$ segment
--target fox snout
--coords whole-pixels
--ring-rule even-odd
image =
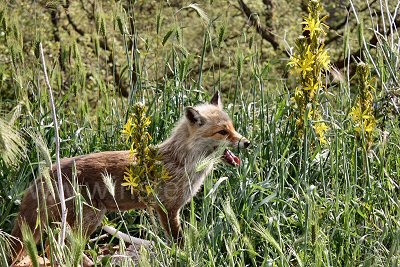
[[[231,138],[231,141],[234,147],[245,148],[249,147],[251,143],[250,142],[249,140],[238,133],[239,132],[234,131],[233,136],[233,138]]]

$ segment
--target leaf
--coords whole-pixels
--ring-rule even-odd
[[[218,36],[218,47],[220,47],[225,38],[226,32],[226,28],[225,24],[222,24],[220,28],[219,27]]]
[[[206,198],[213,194],[215,191],[216,193],[216,191],[222,182],[228,179],[228,177],[221,177],[215,184],[208,194],[207,193]]]
[[[172,34],[175,30],[176,29],[171,29],[171,31],[170,29],[164,37],[162,41],[162,42],[163,47],[168,40]]]
[[[160,12],[158,15],[157,13],[156,26],[156,30],[157,36],[160,32],[162,22],[162,18]]]
[[[124,34],[124,30],[122,18],[119,16],[118,15],[116,19],[118,27],[121,34],[122,35]]]

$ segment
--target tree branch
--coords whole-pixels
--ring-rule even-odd
[[[367,45],[374,47],[378,44],[379,41],[377,35],[378,37],[378,33],[375,32],[371,39],[367,42]],[[342,69],[345,65],[346,60],[347,62],[347,58],[342,59],[344,60],[337,60],[333,65],[339,69]],[[362,56],[362,53],[365,49],[365,47],[363,46],[355,52],[348,56],[351,58],[354,58],[360,55]],[[400,27],[400,20],[399,18],[394,21],[393,22],[396,28]],[[384,36],[385,34],[386,33],[380,32],[379,33],[379,34]],[[354,74],[354,71],[351,71],[352,74]]]
[[[274,5],[273,0],[263,0],[263,1],[265,7],[264,12],[265,18],[266,16],[265,22],[265,26],[266,24],[267,29],[272,30],[273,28],[272,19],[273,21],[274,9]]]
[[[126,85],[122,82],[120,74],[114,66],[115,62],[114,57],[114,53],[109,48],[108,43],[106,38],[104,36],[104,39],[99,39],[99,44],[100,48],[104,50],[109,52],[109,56],[107,60],[107,62],[109,62],[113,63],[111,69],[115,80],[115,84],[120,87],[121,95],[128,98],[129,92]],[[79,35],[83,36],[85,35],[85,31],[78,27],[72,19],[72,18],[69,14],[68,9],[70,5],[70,1],[68,0],[67,0],[64,6],[63,5],[66,15],[67,19],[69,23],[72,27]],[[93,14],[90,18],[94,18]]]
[[[59,33],[59,20],[60,12],[57,8],[56,10],[53,10],[50,12],[51,16],[51,21],[53,25],[53,32],[54,40],[57,42],[59,42],[59,54],[58,58],[61,70],[64,72],[65,70],[65,65],[63,64],[61,46],[61,39]]]
[[[346,16],[341,22],[332,26],[330,26],[330,32],[334,33],[329,35],[330,38],[327,38],[325,42],[325,45],[327,45],[337,40],[343,36],[336,31],[342,30],[342,29],[348,22],[348,16]],[[377,0],[373,0],[373,1],[359,11],[359,13],[361,13],[365,11],[375,3],[377,2]],[[351,6],[350,4],[345,7],[345,8],[348,12],[350,10]]]
[[[265,26],[261,24],[260,20],[256,14],[252,12],[249,8],[243,1],[244,0],[238,0],[238,2],[242,11],[246,16],[248,18],[249,22],[252,26],[256,28],[257,31],[263,39],[269,42],[272,46],[274,50],[281,50],[280,47],[279,43],[276,41],[275,37]]]
[[[80,0],[81,6],[83,10],[87,13],[89,19],[94,19],[93,15],[86,7],[85,2],[84,4],[83,0]],[[93,7],[93,3],[89,3],[92,5]]]
[[[343,21],[337,24],[330,27],[331,30],[335,30],[336,31],[342,28],[346,25],[347,21],[347,18],[344,18]],[[377,0],[373,0],[373,1],[359,11],[359,13],[361,13],[365,11],[375,3],[377,2]],[[349,3],[345,8],[347,11],[351,9],[351,5]]]

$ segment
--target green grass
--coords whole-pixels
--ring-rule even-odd
[[[159,143],[166,138],[186,106],[208,101],[213,91],[227,87],[231,88],[224,95],[225,108],[231,116],[238,131],[251,140],[252,145],[248,151],[236,151],[242,161],[238,169],[219,164],[205,183],[204,188],[183,211],[182,225],[184,229],[185,247],[180,251],[163,232],[160,225],[147,212],[135,211],[108,215],[109,221],[132,235],[155,241],[154,249],[141,252],[140,266],[400,266],[400,202],[399,198],[400,152],[400,128],[395,106],[398,101],[399,74],[398,31],[393,25],[386,35],[378,37],[380,42],[376,49],[370,48],[361,30],[359,35],[364,61],[370,65],[372,76],[376,77],[375,86],[376,115],[379,119],[372,147],[367,151],[363,137],[356,138],[349,112],[357,96],[355,79],[346,75],[349,65],[343,71],[343,79],[339,81],[327,80],[329,90],[320,95],[321,115],[330,127],[327,136],[328,144],[320,147],[311,126],[306,124],[304,139],[298,139],[296,125],[291,115],[290,98],[294,88],[292,78],[281,78],[271,71],[271,62],[263,62],[258,46],[254,45],[248,50],[242,50],[239,46],[230,64],[235,64],[236,70],[230,74],[219,70],[203,73],[202,63],[214,60],[206,57],[205,50],[213,48],[215,53],[221,49],[218,45],[218,32],[214,32],[212,25],[204,25],[203,46],[196,52],[185,50],[185,32],[181,29],[170,34],[166,28],[157,29],[149,42],[157,42],[156,58],[163,59],[154,63],[151,59],[152,47],[142,46],[132,54],[128,42],[141,42],[141,32],[130,28],[120,5],[116,13],[124,19],[120,21],[129,32],[120,33],[118,27],[99,31],[99,39],[104,34],[114,35],[123,41],[126,72],[131,93],[129,100],[115,94],[115,80],[109,80],[104,57],[98,56],[93,66],[89,66],[81,59],[85,55],[76,42],[62,44],[66,54],[67,69],[62,71],[57,57],[46,57],[51,83],[54,88],[57,114],[60,128],[61,156],[68,157],[99,151],[127,149],[121,134],[121,130],[130,111],[131,104],[137,101],[144,101],[152,118],[150,130],[154,143]],[[13,94],[0,96],[0,107],[4,110],[3,115],[26,141],[26,157],[16,154],[20,160],[17,167],[2,159],[0,165],[0,261],[6,267],[6,236],[2,232],[10,232],[24,191],[55,155],[54,133],[49,102],[40,63],[34,56],[24,55],[18,41],[18,24],[10,19],[11,12],[3,6],[9,24],[6,41],[0,41],[7,47],[12,64],[7,67],[9,78],[6,89]],[[60,248],[56,244],[58,229],[52,231],[50,243],[55,255],[59,255],[65,266],[75,266],[83,242],[78,232],[68,236],[70,246]],[[87,254],[96,255],[99,251],[99,245],[106,243],[119,244],[115,238],[86,245]],[[343,43],[343,53],[356,50],[358,46],[353,47],[352,36],[348,30]],[[38,39],[46,45],[45,35],[40,35],[40,22],[36,30]],[[385,6],[381,6],[382,15],[389,20]],[[202,86],[204,81],[213,86],[206,89]],[[127,259],[122,265],[131,266]],[[134,15],[130,8],[126,14]],[[355,20],[354,13],[348,19]],[[0,128],[0,137],[5,135]]]

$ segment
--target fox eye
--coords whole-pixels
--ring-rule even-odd
[[[229,133],[225,130],[219,130],[221,131],[217,132],[218,134],[222,135],[226,135]]]

